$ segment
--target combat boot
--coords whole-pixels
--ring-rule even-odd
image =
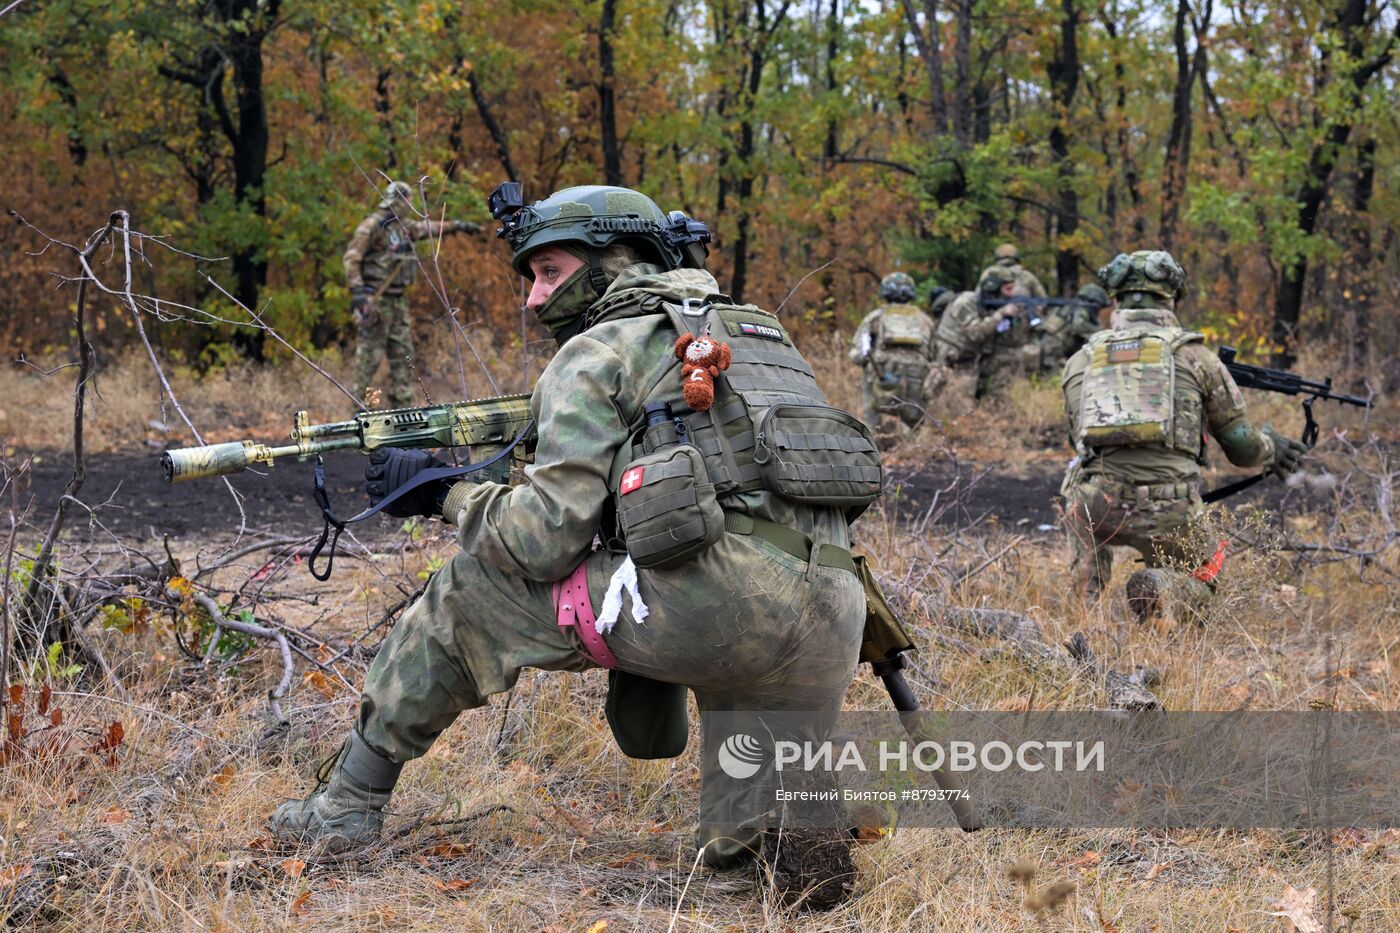
[[[799,829],[765,830],[763,837],[761,863],[770,874],[782,904],[809,910],[831,910],[848,899],[854,891],[857,874],[851,854],[851,838],[848,830],[837,828],[805,828]]]
[[[1128,604],[1139,622],[1146,622],[1164,615],[1169,607],[1179,618],[1199,621],[1215,590],[1208,584],[1189,575],[1158,568],[1149,568],[1135,572],[1124,585]]]
[[[385,759],[368,747],[354,730],[336,755],[327,759],[317,771],[317,788],[306,799],[289,801],[278,807],[269,820],[269,829],[274,838],[283,842],[315,846],[329,855],[372,845],[380,839],[383,822],[383,809],[388,803],[402,766]]]

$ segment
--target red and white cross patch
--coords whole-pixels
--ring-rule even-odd
[[[627,470],[623,475],[621,480],[620,487],[621,494],[625,495],[641,487],[643,483],[644,473],[644,467],[637,466]]]

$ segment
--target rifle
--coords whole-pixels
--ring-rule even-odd
[[[885,598],[864,555],[854,555],[854,561],[866,595],[866,619],[858,663],[869,663],[873,673],[879,676],[906,731],[917,741],[928,739],[923,730],[929,721],[901,672],[908,665],[904,653],[917,650],[904,629],[901,619]],[[948,803],[960,828],[970,833],[981,828],[981,821],[959,778],[951,772],[939,770],[932,775],[939,788],[948,794]]]
[[[167,483],[240,473],[253,464],[273,465],[277,459],[295,456],[300,461],[315,456],[313,495],[325,522],[320,540],[312,552],[307,566],[319,581],[330,577],[337,540],[345,525],[365,520],[415,488],[432,482],[489,470],[482,478],[502,482],[509,478],[510,456],[523,463],[537,438],[527,395],[514,395],[414,408],[359,412],[350,420],[312,425],[306,410],[295,413],[290,445],[272,446],[248,440],[169,450],[161,454],[160,463]],[[350,518],[339,518],[332,512],[324,484],[323,454],[334,450],[356,450],[364,453],[388,447],[405,449],[466,448],[469,459],[465,465],[426,469],[372,507]],[[317,571],[314,563],[330,538],[330,547],[324,573]]]
[[[1305,416],[1305,423],[1300,439],[1309,449],[1315,446],[1319,433],[1319,427],[1313,416],[1313,404],[1320,399],[1366,408],[1373,407],[1371,398],[1333,393],[1331,376],[1320,382],[1306,379],[1290,372],[1236,362],[1237,351],[1235,347],[1223,346],[1218,349],[1218,356],[1239,387],[1256,389],[1290,395],[1307,395],[1301,403]],[[1217,501],[1250,487],[1266,477],[1266,472],[1221,486],[1202,495],[1203,501],[1208,503]]]
[[[1075,299],[1023,296],[1011,297],[984,297],[980,299],[980,306],[983,318],[991,311],[1007,305],[1019,306],[1021,314],[1027,316],[1027,322],[1030,328],[1034,329],[1039,327],[1043,321],[1035,309],[1042,307],[1066,306],[1078,303]],[[1011,325],[1004,321],[998,328],[998,334],[1006,331]]]

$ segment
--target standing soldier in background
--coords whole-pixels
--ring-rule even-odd
[[[412,405],[411,366],[413,347],[406,288],[416,280],[418,265],[412,242],[449,233],[476,232],[481,228],[474,223],[458,220],[445,222],[405,219],[412,211],[412,190],[405,182],[395,181],[387,185],[377,209],[358,225],[345,251],[343,260],[358,337],[355,366],[355,391],[363,400],[373,381],[381,356],[388,356],[390,376],[387,401],[394,409]]]
[[[1230,461],[1237,466],[1265,465],[1280,478],[1298,469],[1307,447],[1266,427],[1256,428],[1247,419],[1244,399],[1225,365],[1204,346],[1202,334],[1184,331],[1173,311],[1185,285],[1185,272],[1167,252],[1143,251],[1120,255],[1098,272],[1098,280],[1118,303],[1107,330],[1094,335],[1067,363],[1062,383],[1071,442],[1078,452],[1061,487],[1074,551],[1073,574],[1088,595],[1097,595],[1110,577],[1113,545],[1137,548],[1148,568],[1132,574],[1126,585],[1129,605],[1141,622],[1160,613],[1168,602],[1189,612],[1199,610],[1211,596],[1224,559],[1223,545],[1209,538],[1203,522],[1200,468],[1205,430],[1214,436]]]
[[[984,307],[984,300],[993,301],[999,298],[1025,297],[1025,286],[1016,281],[1010,269],[993,265],[983,274],[979,291],[962,293],[951,303],[939,322],[936,333],[941,363],[950,368],[968,367],[975,363],[977,370],[976,398],[1003,393],[1014,381],[1038,370],[1040,354],[1031,322],[1036,319],[1033,308],[1024,305],[1006,304],[991,310]]]
[[[934,345],[934,320],[914,305],[915,283],[908,274],[897,272],[885,276],[881,281],[879,295],[884,303],[869,313],[861,322],[853,338],[850,353],[851,360],[863,367],[862,388],[865,422],[886,447],[902,434],[914,431],[925,415],[925,381],[929,374]]]
[[[983,286],[988,275],[994,268],[1009,271],[1014,282],[1023,287],[1023,295],[1030,297],[1045,298],[1047,294],[1043,286],[1036,276],[1021,265],[1018,248],[1014,244],[1004,243],[996,248],[993,263],[985,268],[979,277],[978,290],[983,290]]]
[[[1041,350],[1041,372],[1059,375],[1066,360],[1081,348],[1101,328],[1099,312],[1110,304],[1106,292],[1097,284],[1089,284],[1079,290],[1073,302],[1067,305],[1047,308],[1039,334]]]

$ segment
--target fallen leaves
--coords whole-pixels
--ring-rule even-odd
[[[1280,927],[1287,933],[1325,933],[1324,927],[1315,915],[1317,896],[1317,890],[1311,887],[1300,891],[1286,884],[1281,895],[1269,903],[1273,910],[1267,913],[1279,919]]]
[[[276,864],[283,873],[292,878],[300,878],[306,867],[306,861],[294,858],[288,858]]]
[[[475,884],[475,879],[454,879],[446,880],[435,878],[429,878],[430,883],[437,891],[447,894],[457,894],[471,887]]]
[[[110,807],[104,813],[103,818],[103,822],[109,825],[115,825],[124,823],[128,821],[130,817],[130,812],[119,807]]]
[[[307,670],[303,676],[303,683],[319,692],[328,699],[333,699],[340,692],[335,683],[320,670]]]

